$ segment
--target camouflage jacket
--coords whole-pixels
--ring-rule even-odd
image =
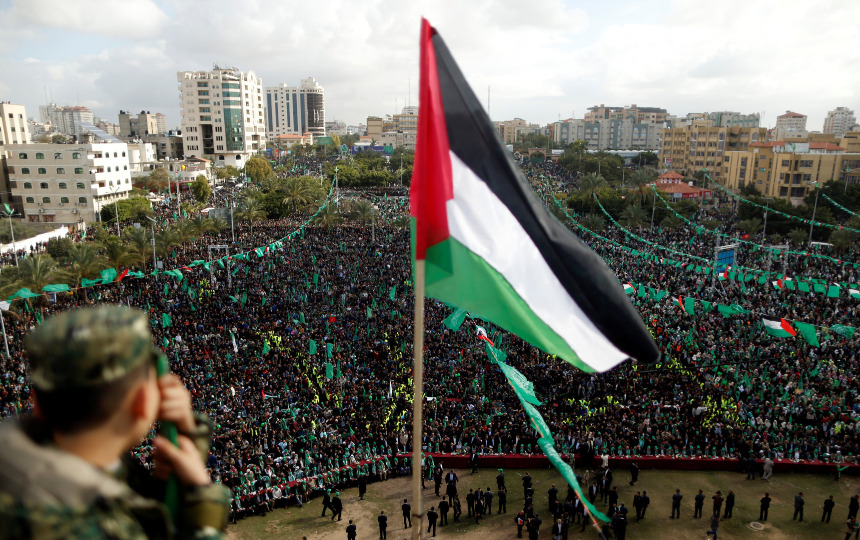
[[[170,538],[214,539],[221,538],[229,506],[229,493],[221,486],[216,485],[184,490],[181,497],[178,531],[174,530],[167,508],[158,499],[145,497],[116,475],[96,467],[76,456],[54,447],[38,424],[32,420],[10,420],[0,425],[0,539],[100,538],[121,539]]]

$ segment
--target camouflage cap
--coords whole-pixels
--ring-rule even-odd
[[[32,384],[39,390],[48,391],[75,388],[85,388],[117,380],[146,361],[152,361],[162,353],[153,345],[148,319],[143,311],[118,305],[106,305],[98,307],[89,307],[67,311],[47,319],[44,324],[32,330],[24,339],[30,362],[30,376]]]

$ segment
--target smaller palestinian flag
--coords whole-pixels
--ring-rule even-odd
[[[625,293],[629,295],[629,294],[633,294],[637,291],[636,290],[629,282],[623,284],[623,288]]]
[[[728,279],[728,274],[731,268],[731,265],[727,265],[725,269],[717,275],[720,280],[724,280]]]
[[[676,298],[676,303],[680,308],[682,311],[686,313],[682,296],[679,295],[677,299]]]
[[[771,282],[775,289],[785,289],[784,280],[780,279],[777,280]]]
[[[490,346],[494,346],[494,344],[489,338],[486,331],[482,326],[476,325],[476,334],[478,338],[487,342]]]
[[[122,273],[117,276],[116,281],[119,282],[120,282],[128,275],[129,271],[128,269],[125,269]]]
[[[856,289],[850,289],[849,287],[849,293],[851,297],[856,299],[860,299],[860,291],[859,291]]]
[[[796,336],[796,331],[788,321],[782,318],[778,319],[762,318],[762,322],[764,326],[765,332],[769,335],[782,338],[792,336]]]

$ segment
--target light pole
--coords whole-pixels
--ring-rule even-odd
[[[4,203],[6,216],[9,218],[10,231],[11,239],[13,247],[13,252],[16,268],[18,265],[18,261],[16,245],[15,246],[14,232],[12,222],[12,217],[14,213],[14,209],[8,206],[10,205]],[[8,357],[8,351],[7,354]]]
[[[155,240],[154,225],[156,222],[156,220],[148,216],[144,217],[151,222],[151,235],[152,233],[151,239],[153,254],[153,270],[157,269],[157,261]]]
[[[117,199],[118,199],[118,191],[121,186],[117,185],[116,187],[111,189],[111,192],[114,200],[115,210],[115,214],[117,233],[118,238],[121,234],[120,232],[119,219]]]
[[[768,209],[766,204],[766,209],[763,216],[764,218],[763,233],[762,238],[764,244],[764,242],[766,238],[766,227],[767,225]],[[769,198],[764,198],[762,199],[766,202],[773,202],[774,200],[775,199]]]
[[[231,198],[230,203],[230,215],[231,235],[233,244],[235,244],[235,240],[234,217],[234,200],[235,199]]]
[[[377,208],[377,206],[375,205],[371,205],[372,228],[372,243],[376,244],[375,243],[375,216]]]
[[[851,173],[851,169],[850,168],[846,166],[844,171],[845,173],[845,181],[844,186],[843,195],[847,194],[848,177],[848,173]]]
[[[180,193],[181,193],[180,187],[181,171],[176,175],[177,187],[177,217],[181,216],[181,197]]]
[[[816,187],[816,195],[813,213],[812,218],[810,224],[810,231],[808,244],[811,249],[811,247],[813,230],[815,221],[815,215],[817,210],[817,206],[818,196],[820,193],[820,189],[818,186],[818,181],[814,182],[809,182],[809,184]]]

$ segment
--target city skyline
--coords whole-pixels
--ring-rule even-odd
[[[777,116],[790,109],[808,116],[808,130],[821,131],[826,112],[839,106],[858,109],[859,52],[843,44],[860,5],[838,0],[821,3],[724,1],[716,8],[695,2],[663,0],[644,7],[633,1],[616,2],[537,0],[526,10],[511,0],[491,0],[483,3],[417,2],[406,5],[384,1],[371,5],[334,1],[321,5],[253,2],[237,10],[235,5],[217,0],[204,6],[187,0],[80,0],[76,2],[0,0],[0,55],[5,69],[0,85],[0,99],[25,104],[29,117],[38,117],[38,106],[49,102],[90,107],[95,115],[116,123],[119,110],[148,110],[166,113],[170,130],[180,125],[176,71],[210,69],[214,63],[256,73],[267,87],[313,77],[326,89],[326,119],[362,124],[369,115],[397,114],[406,103],[418,104],[418,28],[423,14],[439,29],[485,108],[490,87],[490,115],[495,121],[519,117],[542,125],[560,119],[582,117],[587,107],[601,104],[661,107],[678,116],[693,112],[728,110],[762,114],[762,126],[774,127]]]

